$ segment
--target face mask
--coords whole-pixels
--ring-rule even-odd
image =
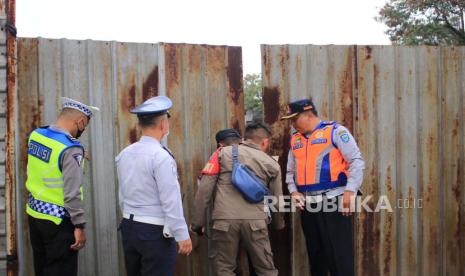
[[[79,128],[76,134],[76,138],[75,136],[76,139],[80,138],[80,137],[83,133],[85,129],[83,130],[79,130]]]
[[[82,135],[85,130],[85,128],[81,130],[79,127],[79,123],[76,123],[77,129],[77,131],[75,137],[77,139],[79,139],[81,135]]]

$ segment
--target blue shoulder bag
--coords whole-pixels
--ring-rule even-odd
[[[259,203],[263,201],[265,195],[268,195],[269,191],[268,189],[261,179],[256,176],[248,167],[238,161],[238,145],[233,145],[232,150],[233,165],[232,178],[232,184],[237,188],[244,198],[247,201],[251,203]]]

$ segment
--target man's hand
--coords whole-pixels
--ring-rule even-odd
[[[189,240],[179,241],[178,244],[178,253],[181,254],[189,256],[192,250],[192,243],[191,239],[187,239]]]
[[[299,192],[294,192],[290,194],[293,201],[300,210],[304,210],[305,204],[305,198],[303,194]]]
[[[86,241],[86,237],[84,229],[76,228],[75,228],[74,232],[75,242],[76,243],[72,244],[70,248],[77,251],[78,250],[82,249],[85,245]]]
[[[84,157],[86,160],[90,160],[90,157],[89,152],[90,151],[86,150],[84,152]]]
[[[342,201],[343,199],[343,207],[342,212],[343,216],[348,216],[352,215],[352,211],[354,211],[350,209],[353,207],[355,197],[355,193],[353,191],[345,190],[343,196]]]

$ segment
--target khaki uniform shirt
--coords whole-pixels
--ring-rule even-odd
[[[232,146],[228,146],[223,148],[219,154],[220,172],[216,175],[202,175],[198,185],[198,189],[195,199],[195,207],[193,219],[193,224],[204,226],[206,221],[206,209],[210,201],[214,198],[212,220],[225,219],[268,219],[268,214],[265,212],[264,203],[253,204],[245,200],[239,191],[235,188],[231,182],[231,178],[233,166],[232,153]],[[255,145],[249,142],[245,142],[238,147],[239,154],[238,158],[240,162],[248,167],[261,179],[267,184],[270,192],[269,196],[282,196],[282,183],[280,167],[278,163],[270,156],[263,152]],[[278,213],[272,213],[275,228],[280,229],[284,227],[284,222],[282,216]]]

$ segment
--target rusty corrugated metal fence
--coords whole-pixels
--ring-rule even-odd
[[[279,120],[289,99],[313,97],[322,118],[340,121],[350,129],[358,141],[367,165],[363,187],[365,195],[373,194],[375,198],[367,204],[374,208],[379,197],[385,194],[394,207],[400,204],[421,204],[423,208],[395,208],[394,212],[362,213],[356,217],[356,253],[357,275],[464,275],[465,251],[464,123],[465,47],[323,46],[270,46],[262,45],[264,119],[274,130],[272,154],[280,156],[280,165],[285,169],[290,131],[288,123]],[[32,258],[24,207],[25,193],[26,141],[28,132],[41,125],[53,123],[60,107],[59,96],[69,96],[100,107],[101,111],[92,121],[82,141],[90,149],[91,161],[85,172],[85,199],[88,212],[88,242],[79,259],[81,275],[124,275],[121,243],[116,229],[120,215],[117,205],[117,187],[113,157],[124,147],[137,140],[140,134],[134,117],[128,110],[153,95],[168,95],[174,102],[171,133],[168,144],[177,157],[187,219],[192,212],[197,173],[214,149],[214,134],[219,129],[231,126],[243,131],[244,125],[241,49],[236,47],[177,44],[143,44],[112,42],[20,38],[18,42],[18,127],[15,134],[19,142],[16,154],[18,184],[21,188],[16,208],[22,216],[18,218],[20,267],[23,275],[32,275]],[[298,214],[287,215],[286,231],[271,232],[276,263],[282,275],[308,275],[307,257]],[[208,246],[205,240],[194,240],[195,252],[190,258],[178,257],[177,275],[209,275]]]
[[[0,274],[5,274],[12,275],[17,271],[16,222],[16,210],[15,206],[16,198],[16,184],[15,165],[16,161],[15,154],[16,98],[16,40],[15,17],[15,0],[0,0],[0,22],[1,26],[0,35],[0,94],[1,98],[0,123],[0,165],[1,169],[0,178]]]
[[[19,137],[19,183],[24,183],[27,154],[27,134],[38,126],[53,123],[60,108],[60,96],[68,96],[100,107],[101,111],[95,116],[90,124],[90,131],[81,139],[90,151],[91,163],[86,167],[84,184],[86,208],[88,212],[86,233],[88,241],[79,258],[80,275],[124,275],[122,252],[117,227],[120,216],[117,204],[117,185],[115,177],[114,157],[121,149],[137,140],[140,134],[136,117],[128,111],[145,99],[158,95],[166,95],[172,98],[174,103],[171,122],[171,135],[167,144],[177,157],[185,210],[187,217],[192,213],[197,174],[215,147],[214,134],[219,129],[229,127],[243,128],[242,69],[241,48],[237,47],[173,44],[142,44],[114,42],[38,39],[20,38],[18,44],[19,129],[17,133]],[[179,257],[176,267],[177,275],[208,275],[207,250],[206,241],[195,241],[196,250],[190,258]],[[24,208],[26,193],[23,184],[19,207],[23,215],[19,221],[21,246],[20,251],[22,272],[26,275],[32,275],[32,257]]]
[[[393,213],[385,212],[378,213],[362,212],[356,217],[356,259],[357,275],[465,275],[465,221],[464,216],[465,188],[464,139],[465,47],[325,46],[297,45],[262,45],[262,63],[264,83],[264,121],[271,125],[275,133],[272,145],[274,155],[280,155],[282,167],[286,162],[289,140],[289,125],[278,118],[285,113],[287,101],[308,97],[313,99],[322,118],[340,122],[351,130],[358,142],[366,162],[365,179],[362,187],[364,194],[374,196],[368,205],[374,209],[381,195],[386,195],[394,209]],[[292,254],[287,255],[294,275],[308,275],[308,266],[304,241],[298,216],[294,214],[291,220],[292,227],[288,234],[289,239],[278,242],[291,244]]]
[[[0,274],[6,273],[6,256],[7,252],[6,239],[6,227],[5,182],[5,165],[6,157],[5,153],[6,123],[6,91],[6,57],[6,31],[0,31],[0,82]],[[3,0],[0,3],[1,10],[0,11],[0,23],[3,29],[6,23],[5,1]]]

